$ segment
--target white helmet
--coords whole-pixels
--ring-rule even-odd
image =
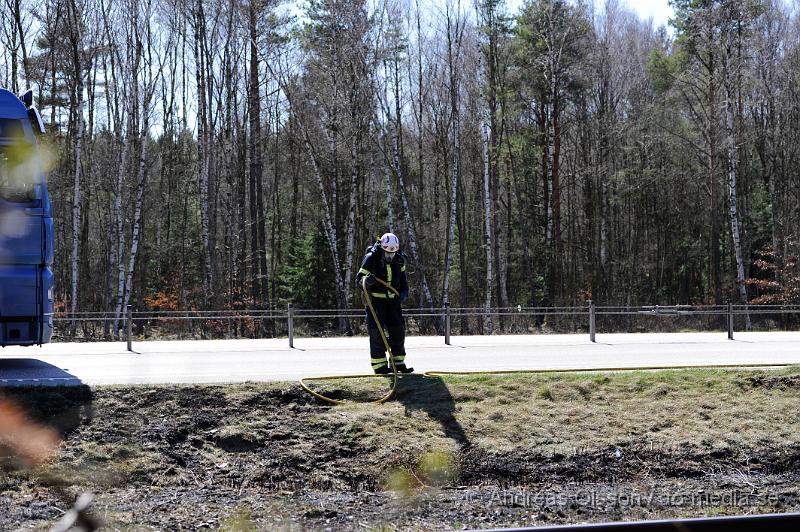
[[[388,253],[394,253],[398,251],[400,247],[399,239],[395,234],[391,233],[386,233],[380,237],[380,242],[381,248]]]

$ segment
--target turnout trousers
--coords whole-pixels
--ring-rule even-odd
[[[402,312],[402,308],[398,299],[387,299],[373,298],[372,303],[376,314],[387,337],[388,342],[394,356],[395,364],[404,364],[406,354],[404,345],[405,337],[405,322]],[[376,323],[368,307],[366,307],[366,318],[369,335],[371,364],[373,370],[388,366],[385,347]]]

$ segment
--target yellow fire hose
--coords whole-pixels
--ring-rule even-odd
[[[433,370],[422,373],[423,377],[438,377],[452,375],[482,375],[527,374],[574,373],[628,371],[672,370],[681,369],[725,369],[748,368],[788,367],[793,364],[771,363],[762,364],[733,364],[711,365],[686,365],[623,367],[584,368],[540,369],[465,371],[445,371]],[[398,378],[398,372],[395,365],[393,353],[373,305],[372,300],[366,287],[366,277],[363,277],[361,285],[368,308],[377,326],[389,357],[389,362],[392,369],[391,377],[392,381],[389,391],[378,399],[371,402],[377,404],[384,403],[392,397],[396,390]],[[384,377],[385,375],[364,374],[356,375],[309,377],[300,379],[299,383],[303,389],[319,399],[332,404],[344,404],[347,402],[326,396],[313,390],[306,385],[306,381]],[[399,297],[397,290],[381,280],[375,279],[381,284],[394,292]]]
[[[365,299],[370,312],[376,324],[389,357],[389,362],[392,370],[391,375],[392,382],[389,391],[384,395],[378,399],[371,402],[379,404],[383,403],[390,399],[394,394],[396,390],[398,378],[398,373],[395,363],[393,354],[385,333],[372,303],[372,299],[366,286],[366,276],[362,278],[361,285]],[[344,404],[347,402],[326,396],[309,388],[305,381],[310,381],[365,378],[384,377],[388,375],[363,374],[362,375],[327,376],[302,378],[298,381],[301,387],[314,396],[326,402],[334,404]],[[399,294],[395,288],[384,282],[380,279],[376,278],[378,282],[395,293],[399,298]]]

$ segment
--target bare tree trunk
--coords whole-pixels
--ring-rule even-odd
[[[203,287],[204,305],[207,309],[210,304],[214,285],[213,256],[211,237],[210,165],[211,153],[210,108],[212,103],[208,97],[208,83],[207,74],[210,68],[206,63],[207,53],[207,40],[203,0],[197,0],[195,8],[195,40],[196,76],[198,103],[198,152],[200,167],[198,184],[200,201],[201,229],[201,236],[203,248],[204,266]]]
[[[746,306],[747,300],[744,266],[738,206],[737,181],[738,173],[738,153],[736,139],[734,97],[735,99],[731,69],[732,57],[732,32],[729,31],[727,37],[727,50],[724,74],[727,144],[728,174],[728,184],[730,215],[731,233],[737,271],[737,281],[740,303]],[[745,313],[746,330],[752,329],[749,313]]]
[[[262,178],[261,129],[261,116],[257,46],[256,12],[255,1],[251,0],[249,6],[250,67],[248,104],[249,124],[249,203],[250,225],[250,257],[252,290],[251,295],[256,306],[261,303],[262,293],[261,281],[263,274],[259,257],[261,240],[259,231],[260,219],[258,200],[258,184]]]
[[[538,118],[542,152],[541,159],[541,168],[543,184],[544,226],[545,232],[544,245],[547,252],[552,248],[552,184],[550,172],[550,163],[552,156],[550,137],[550,129],[546,103],[542,100],[539,104]],[[544,293],[545,302],[549,301],[549,292]],[[548,289],[547,283],[545,283],[545,290]]]
[[[451,118],[451,129],[453,150],[452,157],[452,172],[450,188],[448,231],[446,243],[446,255],[443,285],[442,305],[447,305],[449,301],[449,283],[453,257],[457,216],[457,196],[460,177],[460,119],[458,85],[458,78],[456,62],[460,53],[460,25],[458,21],[453,25],[449,8],[447,14],[447,26],[449,87]],[[456,17],[460,16],[457,12]]]
[[[142,51],[139,32],[139,7],[137,2],[129,6],[132,11],[127,15],[133,19],[126,44],[127,56],[131,63],[126,64],[119,60],[119,66],[123,80],[128,86],[124,90],[123,107],[118,118],[117,125],[119,133],[122,137],[122,146],[117,174],[115,204],[114,208],[117,231],[116,265],[117,271],[117,289],[114,328],[114,334],[119,335],[119,323],[125,314],[126,307],[129,303],[129,287],[132,280],[130,274],[132,270],[126,266],[126,255],[131,261],[130,252],[126,253],[126,226],[123,202],[126,167],[131,138],[138,133],[140,87],[138,74],[142,59]],[[130,250],[134,249],[132,236]]]
[[[142,107],[142,113],[143,119],[140,140],[139,155],[133,225],[124,292],[124,309],[131,302],[132,285],[140,239],[142,216],[142,206],[147,176],[146,163],[149,139],[150,92],[152,89],[145,87],[145,95]]]
[[[484,243],[486,259],[486,282],[484,306],[485,310],[485,314],[484,321],[488,334],[493,334],[493,326],[492,317],[490,312],[492,300],[492,289],[494,282],[494,277],[493,266],[494,262],[493,251],[493,215],[492,210],[493,200],[491,192],[490,148],[489,127],[484,121],[481,125],[483,146],[484,166],[483,178],[484,206]]]
[[[419,0],[415,0],[415,8],[417,31],[418,46],[417,61],[417,81],[418,85],[417,90],[417,123],[418,129],[417,142],[417,156],[418,178],[420,185],[420,197],[424,208],[424,191],[425,175],[423,162],[424,158],[424,104],[423,81],[422,56],[422,38],[420,16]],[[432,307],[432,298],[430,304]]]
[[[286,96],[291,109],[301,133],[306,154],[312,167],[315,180],[319,189],[324,217],[323,224],[332,258],[337,301],[337,307],[340,312],[337,320],[340,331],[345,332],[349,331],[349,324],[343,313],[348,308],[347,299],[348,288],[345,284],[338,249],[338,242],[334,222],[334,212],[329,201],[322,176],[322,172],[307,131],[299,116],[297,103],[292,92],[281,77],[276,76],[268,63],[268,67]]]
[[[776,281],[781,282],[780,278],[784,267],[785,243],[785,232],[782,214],[784,210],[781,189],[778,185],[777,180],[782,173],[779,169],[779,159],[777,146],[780,142],[775,118],[776,110],[776,103],[772,92],[770,91],[767,100],[766,135],[764,135],[765,157],[769,162],[768,169],[765,173],[768,177],[768,187],[771,206],[772,247],[775,258],[776,274]]]
[[[17,37],[16,30],[8,36],[9,41],[7,47],[9,52],[11,65],[10,82],[8,85],[14,94],[19,94],[18,77],[18,69],[19,71],[17,52],[17,45],[16,41]],[[8,23],[5,19],[5,13],[3,13],[3,17],[0,21],[4,26]]]
[[[495,218],[496,219],[505,212],[506,218],[506,223],[497,223],[495,235],[496,245],[496,251],[495,258],[497,265],[496,275],[498,279],[498,290],[499,306],[506,308],[509,306],[509,300],[507,282],[508,274],[507,247],[507,243],[512,227],[511,193],[508,187],[505,187],[506,196],[507,200],[504,206],[499,198],[495,198],[496,203]],[[506,326],[501,316],[500,321],[501,330],[504,331]],[[499,154],[499,145],[498,149],[495,153]],[[532,274],[532,270],[528,271]]]
[[[282,263],[283,259],[281,252],[282,247],[281,243],[285,233],[277,231],[280,224],[282,227],[281,212],[281,195],[280,184],[283,176],[280,153],[281,113],[282,99],[280,94],[276,94],[274,104],[274,124],[273,175],[274,182],[273,193],[273,211],[270,247],[271,253],[271,293],[269,299],[271,307],[276,296],[278,275],[278,265]]]
[[[393,134],[393,164],[399,183],[400,192],[407,231],[409,248],[412,258],[420,273],[424,300],[430,309],[433,310],[433,299],[426,275],[418,245],[418,242],[414,219],[408,199],[404,174],[400,165],[400,160],[398,134],[397,132],[400,127],[398,116],[396,125]]]
[[[499,180],[499,158],[500,132],[498,126],[498,93],[503,94],[499,70],[498,38],[502,31],[497,14],[498,5],[493,2],[484,2],[479,8],[482,19],[483,32],[486,34],[487,40],[484,45],[485,70],[484,74],[485,100],[488,124],[487,145],[484,149],[486,170],[488,173],[491,216],[491,236],[489,244],[492,248],[493,271],[500,307],[508,307],[507,280],[507,268],[505,252],[504,225],[502,219],[503,214],[510,214],[509,209],[502,206],[502,197]],[[501,316],[498,320],[501,330],[503,326],[503,320]]]
[[[711,231],[709,243],[710,247],[709,284],[712,291],[712,303],[719,303],[721,298],[721,286],[722,282],[720,248],[720,235],[721,231],[718,210],[716,166],[717,166],[717,84],[717,64],[715,51],[711,49],[707,54],[706,67],[708,77],[707,86],[707,104],[706,135],[708,146],[707,166],[710,196],[710,227]],[[713,43],[715,39],[712,18],[708,17],[706,30],[708,43]]]
[[[552,193],[551,197],[552,211],[552,222],[553,256],[551,266],[553,270],[551,281],[551,295],[560,298],[562,294],[561,264],[562,260],[562,240],[560,220],[561,207],[560,163],[561,141],[561,130],[560,121],[561,107],[560,96],[554,86],[552,122],[553,136],[553,154],[551,163],[552,177]]]
[[[116,167],[116,175],[113,189],[114,199],[112,215],[113,219],[112,236],[108,275],[110,300],[114,302],[114,318],[112,334],[114,338],[119,338],[120,322],[122,315],[125,272],[124,266],[125,232],[123,208],[123,184],[127,165],[129,142],[126,125],[130,115],[129,108],[128,82],[130,73],[126,72],[119,52],[120,46],[113,41],[108,13],[105,9],[103,13],[105,34],[107,40],[106,45],[113,50],[109,57],[111,78],[108,77],[108,68],[104,67],[104,85],[109,88],[111,96],[109,101],[111,125],[114,129],[114,137],[117,150]]]
[[[387,204],[387,223],[389,231],[393,233],[395,232],[395,216],[393,208],[393,202],[394,204],[391,182],[391,173],[388,165],[382,165],[384,170]]]
[[[79,231],[82,215],[81,205],[82,149],[84,124],[82,116],[83,110],[83,102],[80,96],[76,111],[77,117],[77,129],[74,143],[75,165],[73,188],[72,223],[72,248],[71,271],[71,289],[70,312],[73,317],[78,308],[79,284],[80,236]],[[80,82],[78,91],[83,91]],[[76,324],[73,320],[72,327]]]
[[[118,133],[122,136],[121,143],[121,149],[118,158],[117,174],[115,188],[114,212],[116,239],[112,254],[113,264],[117,270],[116,302],[113,334],[118,337],[119,331],[119,322],[122,316],[124,300],[124,292],[125,270],[124,265],[125,251],[125,237],[124,216],[122,207],[123,185],[129,145],[129,138],[121,128]]]
[[[264,199],[264,192],[263,171],[257,176],[256,185],[256,207],[257,217],[258,257],[259,271],[260,275],[259,284],[261,289],[260,298],[260,303],[262,309],[269,309],[269,299],[268,295],[269,283],[269,275],[267,266],[266,245],[266,215]]]
[[[597,284],[598,294],[592,293],[593,299],[597,300],[598,296],[602,296],[607,289],[607,284],[609,279],[608,268],[609,261],[608,242],[610,207],[608,200],[609,196],[608,191],[608,166],[604,165],[600,172],[600,188],[599,192],[600,200],[599,211],[600,217],[599,240],[599,255],[600,283]]]
[[[350,182],[349,209],[345,229],[346,245],[344,270],[344,287],[352,287],[355,246],[355,235],[358,182],[359,167],[357,150],[358,136],[353,139],[350,147],[351,163]],[[351,333],[348,321],[346,332]],[[349,308],[349,298],[347,298],[348,306]]]
[[[142,207],[147,178],[147,155],[148,151],[151,104],[155,90],[155,82],[149,74],[152,63],[152,40],[149,26],[146,21],[150,18],[149,6],[148,4],[143,15],[145,27],[141,30],[139,26],[139,7],[137,2],[133,19],[133,25],[136,37],[136,66],[144,59],[145,66],[141,82],[136,73],[138,69],[134,70],[132,82],[134,86],[134,93],[135,97],[132,101],[132,106],[136,106],[137,111],[132,116],[141,116],[141,130],[139,134],[139,148],[133,222],[124,293],[124,307],[126,310],[131,301],[137,256],[140,245],[140,238],[142,222]],[[140,108],[139,96],[140,92],[142,95]],[[138,85],[142,84],[141,91]]]
[[[340,311],[338,319],[340,330],[344,332],[348,329],[348,324],[346,319],[341,312],[347,309],[347,288],[344,283],[338,251],[338,240],[333,222],[332,211],[330,207],[322,178],[322,173],[310,142],[304,130],[304,141],[307,153],[311,163],[316,181],[319,189],[323,206],[324,218],[324,225],[333,262],[334,270],[334,277],[336,288],[338,310]]]
[[[21,87],[23,89],[31,84],[31,77],[29,61],[26,43],[25,29],[22,22],[22,8],[20,0],[11,0],[11,6],[13,14],[15,29],[12,31],[16,31],[19,39],[19,44],[22,57],[23,71],[26,84]],[[14,53],[14,61],[16,61],[16,57]],[[16,84],[16,79],[14,79],[14,83]],[[72,5],[74,6],[74,1]]]
[[[82,150],[83,146],[84,124],[83,116],[84,108],[83,92],[84,88],[82,58],[81,60],[83,38],[81,31],[81,15],[78,10],[75,0],[70,0],[69,9],[70,40],[74,73],[76,81],[75,92],[76,103],[75,112],[74,161],[75,162],[73,188],[72,217],[72,243],[70,312],[73,316],[78,308],[79,287],[80,229],[82,213],[81,206]],[[75,320],[71,325],[74,331]]]
[[[392,69],[394,101],[394,112],[390,111],[387,103],[385,111],[388,124],[387,130],[390,136],[391,148],[391,158],[387,155],[385,169],[386,173],[387,193],[389,204],[390,231],[395,232],[394,228],[395,224],[390,169],[397,180],[402,206],[402,210],[407,232],[407,242],[411,257],[420,274],[422,293],[420,300],[420,307],[425,304],[433,311],[433,298],[420,253],[414,216],[408,197],[406,182],[406,176],[402,166],[401,142],[402,134],[402,115],[398,53],[394,50]],[[424,203],[424,194],[422,186],[424,182],[423,169],[423,154],[422,150],[423,132],[422,119],[423,115],[422,102],[422,88],[420,84],[418,96],[419,112],[417,117],[419,129],[418,142],[419,151],[417,155],[421,186],[420,195]],[[389,75],[386,67],[388,63],[384,63],[384,70],[387,80]],[[417,13],[418,32],[419,30],[419,13]],[[420,74],[422,66],[419,62]]]

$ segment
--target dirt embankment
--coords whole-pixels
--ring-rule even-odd
[[[59,519],[80,492],[93,492],[92,516],[110,528],[161,529],[394,529],[482,527],[800,510],[800,418],[800,372],[702,372],[577,376],[472,377],[443,379],[403,378],[396,400],[387,404],[334,407],[321,404],[292,384],[251,384],[232,386],[133,387],[4,389],[2,393],[22,406],[33,419],[65,435],[55,458],[32,470],[7,457],[0,475],[0,530],[49,526]],[[375,393],[380,381],[327,386],[338,397]]]

